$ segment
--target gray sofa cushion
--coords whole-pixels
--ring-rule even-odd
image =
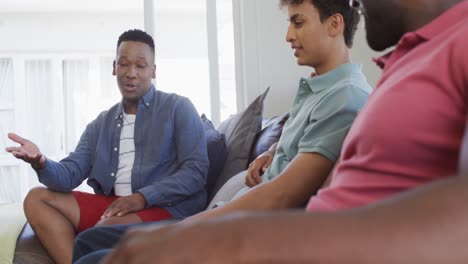
[[[242,189],[246,187],[247,187],[245,183],[245,177],[247,173],[247,170],[244,170],[229,179],[219,190],[215,195],[208,205],[207,209],[211,209],[214,205],[231,201],[234,196]]]
[[[246,110],[232,116],[220,124],[218,128],[219,132],[225,135],[225,137],[228,153],[224,168],[219,176],[208,200],[211,200],[218,190],[234,175],[247,168],[249,160],[249,156],[257,133],[261,130],[261,125],[264,100],[269,90],[269,87],[265,92],[259,96],[250,104]]]
[[[209,166],[206,185],[206,189],[209,197],[210,196],[215,185],[216,181],[222,170],[224,166],[227,156],[227,150],[224,135],[217,131],[214,127],[211,121],[203,114],[201,117],[204,126],[207,145],[208,156],[210,164]]]

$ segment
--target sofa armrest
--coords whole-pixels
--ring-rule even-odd
[[[26,223],[23,228],[19,236],[17,241],[14,259],[14,264],[54,264],[54,262],[43,247],[41,243],[37,238],[29,223]]]

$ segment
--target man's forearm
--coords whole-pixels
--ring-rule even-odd
[[[225,223],[239,230],[239,240],[242,246],[240,254],[248,261],[255,263],[267,263],[273,261],[277,263],[431,263],[466,263],[468,256],[466,245],[468,241],[468,179],[454,178],[446,181],[441,181],[372,206],[338,213],[305,213],[301,212],[285,213],[276,213],[241,217]]]

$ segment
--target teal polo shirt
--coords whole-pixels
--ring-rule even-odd
[[[344,139],[359,111],[363,106],[372,90],[362,72],[360,65],[349,63],[341,65],[333,70],[319,76],[301,79],[296,97],[290,112],[290,116],[283,129],[274,158],[269,168],[262,176],[263,182],[268,181],[278,176],[295,157],[299,153],[317,153],[334,162],[338,159]]]
[[[299,153],[317,153],[334,162],[338,159],[344,139],[359,111],[363,106],[372,90],[362,72],[360,65],[349,63],[340,66],[322,75],[308,78],[301,78],[297,94],[290,112],[290,116],[285,124],[271,165],[262,176],[262,183],[268,182],[278,176],[295,157]],[[246,186],[234,195],[233,200],[245,194],[250,188]]]

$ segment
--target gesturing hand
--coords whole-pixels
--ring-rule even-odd
[[[10,153],[15,157],[24,161],[31,164],[33,168],[39,170],[45,168],[45,158],[42,154],[37,146],[32,142],[13,133],[9,133],[8,138],[17,143],[20,144],[20,147],[6,147],[6,151]]]
[[[247,174],[245,179],[245,183],[248,187],[252,187],[257,185],[261,183],[262,181],[261,177],[260,177],[268,168],[271,164],[273,159],[274,154],[269,151],[267,151],[262,154],[249,164],[249,166]]]
[[[138,192],[131,195],[122,197],[115,200],[105,211],[102,216],[102,218],[106,218],[114,216],[123,216],[129,213],[135,212],[144,209],[146,206],[146,200],[142,194]]]

